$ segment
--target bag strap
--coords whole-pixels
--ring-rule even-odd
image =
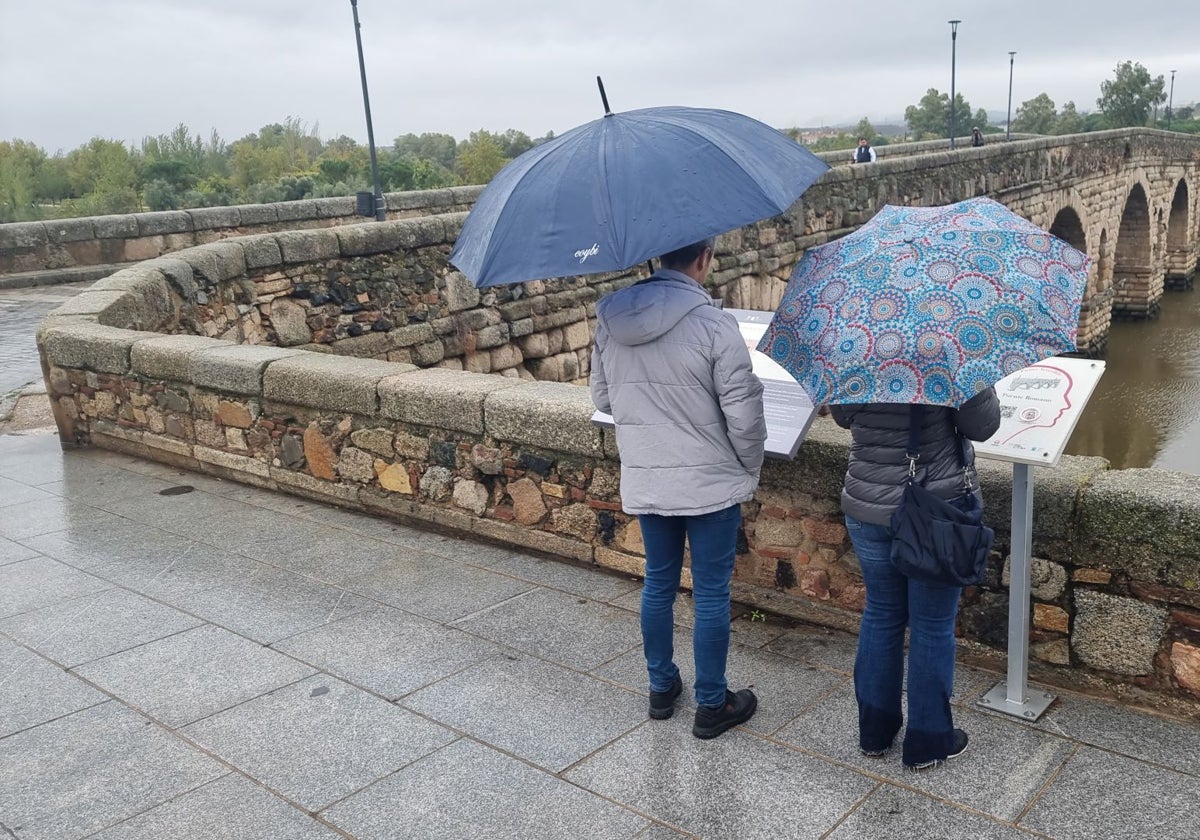
[[[908,463],[908,477],[910,481],[915,481],[917,464],[920,456],[920,446],[923,414],[925,406],[921,404],[911,404],[910,409],[908,436],[905,456]],[[964,485],[964,491],[968,493],[973,492],[976,488],[971,475],[971,470],[968,464],[968,455],[966,438],[955,428],[955,435],[958,445],[958,452]]]

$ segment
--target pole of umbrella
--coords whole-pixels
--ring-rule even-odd
[[[1013,65],[1016,52],[1010,50],[1010,75],[1008,93],[1008,107],[1006,121],[1005,139],[1007,143],[1011,136],[1012,93],[1013,77]]]
[[[956,119],[956,103],[955,76],[956,54],[956,41],[957,27],[961,20],[950,20],[949,22],[952,28],[952,73],[950,99],[949,122],[949,144],[951,149],[955,149]]]
[[[375,192],[374,196],[375,214],[377,221],[387,221],[386,208],[383,196],[374,140],[372,119],[370,108],[361,36],[361,28],[357,11],[357,0],[350,0],[352,6],[362,90],[364,102],[370,159],[370,163]]]

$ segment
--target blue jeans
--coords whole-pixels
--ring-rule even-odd
[[[737,534],[741,519],[740,506],[735,505],[722,510],[698,516],[638,515],[646,552],[646,571],[641,606],[641,627],[651,691],[668,692],[679,673],[673,657],[673,606],[682,571],[685,535],[690,546],[695,612],[693,647],[696,677],[694,688],[697,705],[717,707],[725,704],[727,686],[725,672],[730,633],[730,582],[734,565]]]
[[[890,561],[892,532],[889,527],[863,522],[846,515],[846,524],[860,564],[868,598],[861,624],[854,675],[859,712],[860,747],[865,750],[883,750],[891,745],[903,721],[901,706],[905,628],[910,629],[908,667],[908,722],[904,736],[902,761],[911,765],[947,757],[953,741],[953,723],[950,705],[955,665],[955,622],[962,587],[930,583],[903,576]]]

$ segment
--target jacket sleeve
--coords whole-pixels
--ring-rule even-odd
[[[728,437],[739,461],[745,469],[756,472],[761,468],[767,434],[763,408],[763,386],[753,371],[750,355],[735,321],[731,316],[720,319],[713,337],[714,383],[720,406],[725,417]]]
[[[851,429],[855,417],[862,406],[854,404],[848,404],[846,405],[831,405],[828,407],[831,415],[835,422],[841,427],[847,429]]]
[[[974,396],[954,412],[955,426],[964,437],[974,441],[984,441],[991,437],[999,428],[1001,419],[999,400],[994,387],[989,387]]]
[[[607,332],[602,323],[598,323],[594,340],[589,373],[589,383],[592,400],[597,409],[607,414],[612,414],[608,385],[603,367],[601,348],[607,341]]]

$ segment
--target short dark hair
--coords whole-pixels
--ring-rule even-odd
[[[867,140],[867,138],[865,137],[861,137],[861,135],[858,139],[859,142],[862,142]]]
[[[687,245],[662,255],[659,259],[663,268],[674,269],[684,268],[690,265],[702,254],[705,249],[715,249],[716,237],[710,237],[698,242]]]

